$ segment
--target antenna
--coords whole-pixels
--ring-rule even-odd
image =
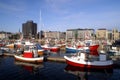
[[[43,38],[41,36],[42,26],[42,22],[41,13],[41,9],[40,12],[40,26],[39,35],[39,39]]]

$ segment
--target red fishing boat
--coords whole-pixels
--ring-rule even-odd
[[[37,49],[38,45],[35,45],[32,43],[27,42],[25,46],[24,45],[24,50],[23,54],[17,55],[19,54],[15,55],[14,54],[15,59],[19,61],[27,62],[32,63],[39,63],[43,62],[44,57],[38,53],[38,47]]]
[[[45,50],[50,50],[52,52],[58,52],[60,49],[60,47],[56,46],[51,46],[47,44],[46,44],[42,46],[41,47]]]
[[[90,68],[97,69],[104,69],[111,68],[113,65],[113,61],[109,59],[107,59],[107,55],[105,54],[99,54],[99,56],[91,56],[90,54],[86,53],[79,52],[74,55],[70,56],[64,56],[65,59],[67,64],[70,65],[84,68],[88,68],[92,69]]]

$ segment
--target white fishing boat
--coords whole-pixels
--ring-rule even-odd
[[[110,59],[108,59],[106,54],[100,54],[97,56],[92,56],[89,54],[83,52],[79,52],[74,55],[70,56],[64,56],[65,59],[67,64],[70,65],[84,68],[92,68],[96,69],[94,68],[98,69],[102,69],[111,68],[113,65],[113,61]]]
[[[18,55],[20,54],[14,55],[15,59],[20,61],[32,63],[39,63],[43,62],[43,60],[44,58],[42,54],[41,56],[39,52],[38,54],[38,47],[40,47],[40,46],[36,44],[36,46],[34,43],[26,42],[26,45],[25,43],[23,54]],[[41,50],[42,52],[42,49]]]

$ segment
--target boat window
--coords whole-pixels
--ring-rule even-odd
[[[29,46],[25,46],[25,50],[29,50]]]

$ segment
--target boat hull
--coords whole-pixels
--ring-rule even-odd
[[[70,47],[66,47],[66,53],[76,53],[80,51],[81,50],[79,50],[75,48]]]
[[[57,52],[61,49],[58,47],[51,47],[50,50],[52,52]]]
[[[87,62],[83,61],[77,61],[70,59],[72,60],[69,59],[65,56],[64,58],[66,59],[66,63],[69,65],[83,68],[94,69],[108,69],[113,67],[113,62],[111,60],[107,61],[103,62],[105,61],[102,61],[98,62],[100,61],[89,62],[85,61]]]
[[[42,63],[43,61],[43,57],[31,58],[26,58],[21,56],[15,55],[14,54],[15,59],[19,61],[31,63]]]

